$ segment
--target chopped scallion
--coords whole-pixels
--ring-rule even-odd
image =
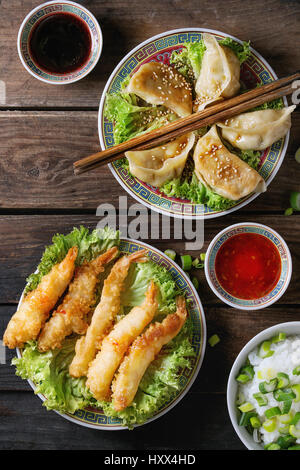
[[[290,389],[278,389],[273,392],[273,394],[274,398],[278,401],[294,400],[295,396],[294,392]]]
[[[270,341],[264,341],[261,345],[259,349],[258,355],[262,358],[266,358],[272,356],[274,353],[275,352],[270,349],[272,342]]]
[[[269,419],[267,419],[263,424],[264,429],[268,432],[273,432],[276,428],[276,426],[277,422],[275,417]]]
[[[282,389],[280,388],[285,388],[290,385],[290,380],[288,375],[284,373],[280,372],[277,374],[278,380],[277,388]]]
[[[281,412],[280,408],[276,406],[276,407],[269,408],[269,409],[265,411],[265,415],[268,419],[273,418],[273,417],[281,414]]]
[[[199,282],[197,278],[198,277],[193,276],[192,279],[191,279],[194,286],[197,291],[199,287]]]
[[[286,334],[282,332],[279,333],[271,339],[272,343],[277,343],[282,341],[286,339]]]
[[[171,249],[168,249],[164,251],[164,254],[174,261],[176,258],[176,253],[175,251]]]
[[[255,407],[252,403],[248,402],[247,402],[243,404],[238,407],[241,412],[245,413],[251,411],[252,411],[256,408]]]
[[[264,394],[265,393],[274,392],[276,389],[278,381],[276,377],[268,382],[264,381],[259,383],[259,388],[260,392]]]
[[[293,214],[293,208],[291,207],[289,208],[287,208],[284,213],[285,216],[289,216]]]
[[[299,437],[300,439],[300,429],[296,428],[296,427],[293,423],[291,426],[290,424],[289,431],[290,435],[298,439]]]
[[[181,258],[182,269],[185,271],[187,271],[191,270],[192,266],[192,257],[189,255],[182,255]]]
[[[281,449],[286,449],[291,446],[291,445],[295,443],[295,439],[294,437],[290,435],[285,435],[287,436],[281,436],[277,439],[276,443],[280,446]]]
[[[254,416],[250,418],[250,422],[251,426],[255,429],[255,428],[259,428],[261,427],[261,423],[259,418],[256,416]]]
[[[268,403],[268,399],[266,395],[262,393],[254,393],[253,396],[256,400],[257,401],[259,406],[266,406]]]
[[[293,375],[300,375],[300,365],[296,366],[293,370]]]
[[[211,336],[208,341],[209,341],[210,346],[213,347],[218,343],[220,342],[220,339],[218,335],[216,334],[215,334]]]
[[[300,209],[300,192],[294,191],[290,193],[290,200],[291,208],[297,211],[299,211]]]
[[[300,400],[300,384],[294,384],[296,385],[292,385],[291,388],[295,395],[294,402],[299,402]]]

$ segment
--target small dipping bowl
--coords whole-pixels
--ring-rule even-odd
[[[225,303],[235,308],[243,310],[256,310],[264,308],[274,303],[283,295],[289,284],[292,272],[292,262],[290,252],[287,245],[280,235],[271,228],[260,224],[259,223],[241,223],[230,226],[216,235],[209,245],[206,255],[205,262],[205,274],[209,285],[213,292]],[[232,237],[243,233],[248,234],[257,234],[265,237],[274,244],[279,254],[281,265],[279,277],[276,284],[273,286],[272,290],[262,297],[248,300],[249,299],[238,298],[226,291],[219,281],[216,272],[216,257],[218,252],[224,243]]]
[[[95,17],[83,6],[71,1],[65,0],[62,2],[50,1],[42,4],[32,10],[24,19],[19,30],[17,42],[18,51],[20,59],[24,67],[31,75],[40,80],[49,84],[62,85],[76,82],[90,73],[97,63],[100,57],[103,45],[103,41],[101,29]],[[41,67],[33,57],[30,48],[30,44],[31,34],[34,30],[37,24],[47,17],[63,13],[69,14],[75,17],[84,24],[91,37],[91,44],[89,53],[85,61],[77,69],[70,72],[63,73],[51,72]]]

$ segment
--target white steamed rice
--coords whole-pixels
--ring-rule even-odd
[[[252,403],[255,407],[255,410],[260,418],[261,422],[267,420],[264,414],[267,409],[280,405],[275,399],[272,392],[266,394],[269,403],[265,406],[259,406],[252,394],[259,392],[259,383],[265,381],[269,381],[277,376],[279,372],[288,374],[292,385],[300,383],[300,375],[293,375],[293,369],[300,364],[300,335],[287,337],[284,341],[277,343],[272,343],[271,348],[275,353],[271,356],[263,359],[258,356],[258,347],[248,355],[249,360],[254,369],[255,374],[253,379],[247,383],[239,386],[239,392],[243,394],[244,401]],[[262,426],[259,430],[264,444],[266,445],[277,440],[280,435],[279,431],[267,432]],[[291,411],[294,413],[300,410],[300,402],[295,403],[293,400]],[[297,439],[297,443],[300,443],[300,439]]]

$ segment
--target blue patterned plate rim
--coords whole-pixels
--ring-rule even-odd
[[[133,427],[139,427],[157,419],[162,416],[174,407],[187,393],[193,384],[200,370],[204,357],[207,333],[206,330],[206,321],[203,307],[198,294],[193,284],[184,271],[173,261],[161,251],[144,242],[127,238],[120,238],[120,250],[122,253],[122,247],[124,253],[129,252],[125,248],[127,244],[132,244],[136,249],[131,251],[137,251],[146,247],[148,253],[152,255],[158,255],[160,259],[166,261],[167,265],[178,274],[174,279],[176,283],[180,279],[185,280],[185,289],[188,294],[188,298],[193,299],[195,306],[189,309],[189,313],[193,311],[200,323],[200,330],[195,332],[195,337],[200,336],[199,346],[199,350],[196,358],[196,362],[187,382],[177,395],[161,410],[151,418],[144,423]],[[63,413],[53,410],[62,417],[74,423],[87,427],[100,430],[107,430],[111,431],[118,430],[127,430],[128,428],[119,424],[115,425],[113,417],[110,421],[114,424],[99,425],[87,422],[80,418],[68,413]],[[32,380],[27,380],[34,392],[36,387]],[[44,402],[46,399],[44,395],[38,393],[37,396]],[[17,348],[16,351],[19,358],[21,357],[21,349]],[[19,300],[18,309],[23,299],[24,291]],[[81,410],[77,410],[89,415],[90,411]],[[98,416],[106,416],[99,413]],[[163,267],[167,267],[164,263]]]
[[[195,205],[186,201],[182,201],[182,208],[181,212],[172,211],[163,207],[171,201],[167,196],[160,194],[160,204],[150,203],[132,190],[130,186],[125,183],[117,172],[114,164],[108,164],[113,175],[122,187],[135,199],[147,207],[161,214],[183,219],[205,219],[217,217],[233,212],[253,201],[261,193],[255,193],[243,199],[237,204],[229,209],[218,211],[208,211],[204,213],[200,208],[201,205]],[[105,145],[102,126],[103,122],[103,114],[106,94],[113,80],[122,66],[133,54],[146,45],[160,38],[174,34],[187,33],[201,33],[206,32],[225,37],[229,37],[242,44],[242,41],[234,36],[228,34],[214,29],[200,28],[194,28],[185,28],[172,30],[161,33],[150,38],[141,43],[134,48],[120,61],[111,74],[103,91],[100,101],[98,117],[98,131],[101,149],[103,150],[108,147]],[[279,152],[279,157],[266,180],[266,185],[269,185],[277,173],[283,161],[289,141],[289,131],[283,140],[281,138],[281,146]],[[250,47],[252,54],[262,63],[274,80],[278,78],[273,69],[263,57],[254,49]],[[283,100],[285,106],[289,105],[285,96]],[[142,182],[142,190],[147,191],[148,186],[144,187]],[[173,201],[175,208],[180,202]],[[190,214],[195,208],[195,213]],[[139,179],[135,180],[139,185]]]
[[[289,284],[292,273],[292,260],[289,248],[280,234],[271,228],[262,224],[250,222],[242,222],[230,226],[224,229],[217,234],[210,243],[207,250],[205,261],[205,275],[208,283],[212,291],[224,302],[233,307],[243,310],[256,310],[264,308],[276,302],[285,292]],[[272,291],[261,299],[247,300],[236,298],[225,291],[219,283],[215,274],[214,265],[214,261],[217,253],[224,240],[221,239],[228,234],[229,236],[226,240],[239,233],[244,233],[246,232],[254,232],[266,236],[266,233],[270,235],[269,239],[274,243],[279,252],[281,259],[281,274],[277,284]],[[278,241],[277,245],[274,241],[274,237]]]

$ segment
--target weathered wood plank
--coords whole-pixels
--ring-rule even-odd
[[[0,162],[0,209],[17,209],[21,208],[32,209],[95,209],[99,204],[106,203],[118,204],[119,196],[127,194],[112,175],[108,167],[101,168],[78,176],[73,175],[73,162],[98,150],[99,146],[97,127],[97,112],[40,112],[36,111],[24,112],[0,112],[1,157]],[[242,211],[284,211],[289,204],[289,190],[299,190],[300,166],[295,160],[294,155],[300,143],[300,113],[296,111],[293,115],[293,123],[288,151],[280,170],[270,185],[267,192],[258,196],[255,200],[246,206]],[[135,201],[129,196],[129,204]]]
[[[166,414],[155,421],[131,431],[119,431],[111,432],[99,431],[80,426],[65,420],[52,411],[48,412],[42,405],[39,399],[32,394],[19,392],[0,392],[0,450],[20,450],[24,449],[37,450],[103,450],[108,451],[127,450],[130,456],[130,450],[155,450],[159,451],[174,450],[224,450],[228,449],[237,450],[245,449],[236,435],[230,421],[227,411],[225,395],[200,395],[191,393]]]
[[[96,68],[83,80],[70,85],[56,87],[45,84],[31,77],[21,64],[17,52],[16,43],[18,30],[23,19],[30,10],[36,6],[36,2],[29,0],[2,0],[1,5],[2,14],[0,19],[1,37],[1,50],[6,50],[1,59],[1,79],[6,83],[6,106],[11,107],[89,107],[93,108],[97,107],[102,90],[110,74],[119,61],[134,47],[151,36],[173,29],[197,26],[223,31],[244,40],[250,40],[253,47],[260,52],[280,76],[292,73],[299,63],[300,52],[295,45],[298,30],[299,4],[294,1],[269,0],[264,2],[254,0],[246,4],[237,0],[217,1],[204,0],[200,2],[193,0],[182,2],[175,0],[154,0],[150,3],[144,1],[132,0],[129,7],[127,0],[120,0],[109,3],[103,0],[82,2],[97,18],[103,30],[104,44],[102,56]]]

